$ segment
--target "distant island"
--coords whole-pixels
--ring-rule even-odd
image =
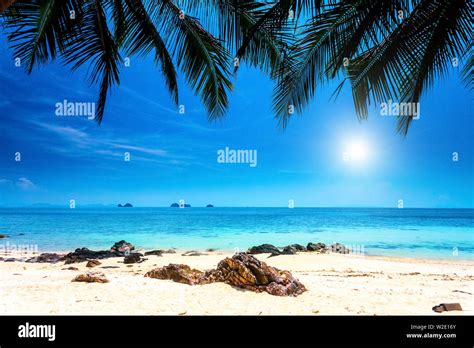
[[[209,204],[205,207],[208,208],[212,208],[215,207],[211,204]]]
[[[170,205],[170,207],[177,208],[181,207],[180,206],[178,203],[174,203]],[[185,209],[186,208],[190,208],[192,206],[189,204],[184,204]]]
[[[130,208],[128,207],[133,207],[133,205],[129,203],[127,203],[123,205],[122,204],[118,204],[119,209],[121,207],[125,207]]]

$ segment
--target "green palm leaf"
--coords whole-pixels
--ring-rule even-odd
[[[99,0],[92,0],[87,3],[82,17],[80,30],[71,33],[66,38],[67,44],[63,52],[66,63],[73,64],[73,69],[77,69],[85,63],[89,63],[89,76],[91,84],[100,83],[99,95],[95,120],[100,124],[102,120],[109,88],[115,84],[119,84],[119,72],[118,65],[121,61],[117,46],[113,36],[108,27],[104,8]]]
[[[15,57],[21,59],[22,65],[24,63],[29,74],[32,71],[34,66],[44,63],[50,59],[54,59],[60,50],[64,50],[64,37],[72,28],[77,22],[71,18],[71,10],[78,17],[81,11],[83,1],[79,0],[41,0],[36,2],[26,1],[17,1],[4,12],[5,20],[4,26],[7,32],[8,39],[13,46]]]
[[[174,102],[178,104],[178,91],[177,74],[170,54],[167,49],[166,45],[159,32],[152,20],[158,10],[152,6],[147,9],[140,0],[125,0],[127,7],[126,11],[127,13],[125,20],[128,26],[124,46],[130,55],[138,53],[144,56],[148,54],[153,49],[155,53],[155,61],[160,62],[167,86]]]
[[[231,58],[227,50],[221,45],[220,41],[205,30],[197,19],[185,14],[170,0],[163,0],[158,5],[161,21],[168,36],[169,42],[173,45],[178,64],[191,86],[200,97],[207,109],[209,118],[212,120],[223,116],[228,105],[228,98],[227,94],[232,87],[229,79]]]

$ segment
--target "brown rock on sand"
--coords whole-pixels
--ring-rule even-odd
[[[213,281],[221,281],[234,286],[257,292],[265,291],[272,295],[279,296],[296,296],[301,294],[306,291],[306,287],[288,271],[282,270],[269,266],[264,262],[260,261],[254,257],[245,253],[237,253],[231,258],[226,258],[219,263],[217,269],[212,271],[206,272],[206,276]]]
[[[87,272],[87,273],[76,276],[72,281],[73,282],[78,282],[97,283],[108,283],[109,281],[103,273],[99,272]]]
[[[296,296],[306,291],[304,285],[297,280],[289,271],[282,271],[276,268],[272,267],[250,255],[245,253],[237,253],[231,258],[226,258],[219,263],[216,269],[205,272],[193,269],[186,265],[181,265],[171,264],[167,266],[155,269],[145,274],[146,277],[162,279],[170,279],[174,281],[191,285],[200,284],[207,284],[217,282],[224,282],[230,285],[257,292],[261,292],[265,291],[272,295],[279,296]]]
[[[442,304],[433,307],[432,310],[436,312],[440,313],[444,311],[462,311],[462,308],[460,304],[458,303],[440,303]]]
[[[204,274],[204,272],[195,269],[191,269],[188,265],[178,264],[169,264],[168,266],[160,267],[146,273],[145,276],[146,277],[161,279],[170,279],[176,282],[191,285],[200,284],[201,278]]]
[[[87,262],[86,267],[90,268],[95,267],[102,264],[101,263],[101,262],[97,260],[91,260]]]

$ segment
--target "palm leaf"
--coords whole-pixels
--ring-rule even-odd
[[[174,51],[180,68],[184,73],[190,85],[200,97],[207,109],[210,121],[223,116],[228,105],[228,92],[232,87],[229,77],[231,60],[228,51],[221,45],[220,41],[205,30],[196,18],[183,14],[179,8],[170,0],[163,0],[158,5],[161,21],[165,30],[168,34],[168,40],[174,47]]]
[[[130,55],[137,53],[142,55],[146,55],[153,49],[155,53],[155,61],[160,62],[163,74],[165,78],[166,84],[174,102],[178,104],[178,91],[177,74],[170,54],[163,39],[154,24],[152,19],[158,11],[151,6],[147,9],[140,0],[125,0],[127,7],[126,11],[127,13],[126,20],[128,27],[124,46]]]
[[[5,21],[4,25],[7,32],[8,39],[14,51],[15,57],[20,58],[21,62],[25,64],[28,74],[32,72],[34,66],[44,63],[50,59],[55,59],[58,52],[64,49],[64,36],[78,23],[69,17],[72,10],[78,15],[80,14],[83,1],[79,0],[41,0],[36,2],[26,1],[18,1],[8,8],[5,12]]]
[[[85,5],[84,13],[81,19],[81,27],[79,31],[73,32],[66,38],[67,44],[64,53],[66,63],[71,64],[73,69],[77,69],[87,62],[89,65],[89,76],[91,84],[100,83],[99,95],[95,120],[100,124],[103,117],[108,91],[112,85],[119,84],[119,72],[118,65],[121,60],[114,38],[108,27],[105,13],[106,11],[99,0],[92,0]]]

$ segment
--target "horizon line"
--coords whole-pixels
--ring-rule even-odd
[[[39,204],[45,206],[35,206],[36,204],[16,206],[0,206],[0,209],[11,208],[64,208],[72,210],[79,208],[151,208],[171,208],[178,209],[201,208],[209,208],[207,209],[216,208],[273,208],[296,209],[300,208],[321,209],[395,209],[399,210],[408,209],[460,209],[473,210],[474,207],[404,207],[402,208],[386,206],[296,206],[292,208],[284,206],[217,206],[213,205],[213,207],[199,206],[192,206],[184,208],[180,208],[168,206],[137,206],[133,205],[132,207],[119,207],[113,204],[108,204],[94,203],[78,205],[74,208],[70,208],[67,204],[63,205],[57,204],[43,204]]]

